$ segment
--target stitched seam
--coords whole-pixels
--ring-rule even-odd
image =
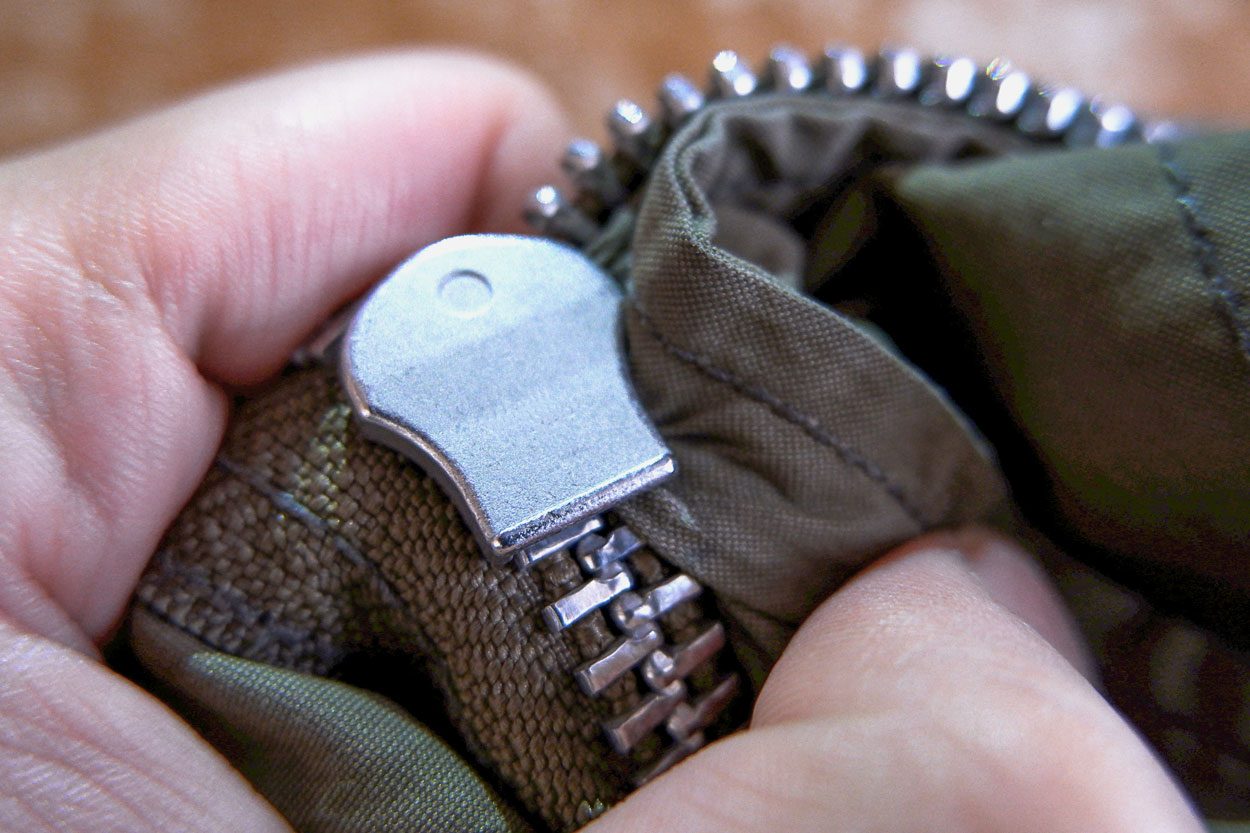
[[[203,566],[185,564],[174,557],[169,549],[160,549],[153,558],[157,573],[163,580],[172,579],[184,587],[193,591],[206,594],[200,598],[216,611],[231,614],[232,621],[247,626],[260,625],[266,628],[265,643],[274,641],[285,647],[294,647],[304,644],[313,633],[310,629],[276,625],[272,621],[273,611],[253,605],[247,595],[230,585],[213,581]],[[153,608],[154,613],[161,614]]]
[[[406,609],[400,592],[387,577],[378,564],[347,538],[337,533],[329,521],[299,501],[261,474],[222,455],[218,455],[215,464],[256,491],[278,508],[333,542],[336,550],[353,564],[365,570],[377,580],[384,596],[383,601],[393,609]],[[527,588],[519,580],[518,591],[526,593],[531,609],[543,603],[540,590],[535,587]],[[557,649],[569,667],[578,660],[565,640],[557,642]],[[420,647],[426,657],[432,657],[437,653],[424,645]],[[460,688],[459,683],[447,683],[458,692]]]
[[[400,595],[376,563],[363,553],[355,544],[336,532],[330,522],[258,473],[227,458],[220,454],[215,461],[217,466],[246,484],[284,513],[290,515],[315,532],[329,539],[334,545],[335,550],[352,564],[365,570],[377,580],[385,595],[384,602],[390,607],[401,608]]]
[[[276,627],[268,618],[256,622],[262,629],[258,638],[249,643],[243,651],[229,648],[222,639],[213,639],[207,631],[201,631],[179,622],[157,608],[154,602],[141,599],[135,605],[164,624],[219,652],[255,661],[267,661],[258,658],[275,643],[281,647],[298,649],[307,645],[308,637],[315,635],[310,631],[301,639],[297,639],[293,629]],[[343,656],[340,651],[330,649],[316,641],[310,655],[325,667],[331,667]],[[249,606],[246,610],[250,613],[255,611]],[[227,611],[236,614],[241,611],[233,610]]]
[[[881,467],[832,433],[815,418],[761,386],[752,383],[717,365],[710,357],[684,349],[667,338],[636,302],[630,302],[644,328],[670,356],[694,367],[708,377],[765,406],[779,418],[801,429],[816,442],[832,450],[840,460],[860,472],[884,491],[922,531],[930,526],[924,514],[908,496],[902,487],[891,479]]]
[[[1233,329],[1241,354],[1250,363],[1250,331],[1243,322],[1244,300],[1219,267],[1218,256],[1211,229],[1199,214],[1198,202],[1193,192],[1192,182],[1181,168],[1175,146],[1161,143],[1158,147],[1158,158],[1165,176],[1173,191],[1173,199],[1178,206],[1186,233],[1191,242],[1193,254],[1202,274]]]

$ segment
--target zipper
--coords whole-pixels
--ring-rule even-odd
[[[680,74],[667,75],[658,87],[654,115],[632,100],[622,99],[607,113],[606,126],[613,146],[610,152],[589,139],[576,139],[566,148],[560,165],[576,189],[569,198],[555,185],[544,185],[531,196],[525,208],[525,218],[540,233],[582,247],[598,237],[607,216],[637,198],[665,144],[692,117],[715,102],[768,95],[823,96],[834,99],[856,97],[904,103],[966,114],[970,118],[992,122],[1040,145],[1075,148],[1108,147],[1143,141],[1154,143],[1182,138],[1188,132],[1174,122],[1141,120],[1129,107],[1082,93],[1074,88],[1040,83],[1004,58],[981,64],[968,57],[944,55],[930,58],[910,49],[886,48],[871,56],[841,44],[827,47],[813,60],[793,47],[775,46],[757,73],[734,51],[721,51],[711,62],[705,87]]]
[[[732,703],[740,688],[740,678],[731,672],[699,693],[692,689],[689,678],[702,667],[709,666],[726,645],[725,628],[719,621],[706,621],[694,637],[675,645],[666,634],[664,618],[701,596],[703,588],[694,578],[680,571],[647,588],[638,587],[631,560],[645,545],[627,525],[600,516],[548,541],[531,553],[540,559],[564,549],[570,551],[586,582],[542,609],[542,618],[553,632],[562,632],[595,610],[602,610],[619,637],[603,654],[579,666],[574,672],[575,681],[588,696],[596,697],[627,675],[635,675],[648,692],[633,709],[603,723],[604,734],[615,751],[625,756],[662,726],[669,744],[651,764],[633,777],[639,787],[697,750],[706,742],[705,733]]]
[[[671,454],[635,397],[617,333],[622,293],[617,283],[581,252],[545,238],[472,234],[444,240],[423,249],[388,276],[356,310],[337,347],[342,381],[362,435],[400,451],[435,478],[456,504],[488,560],[505,570],[540,570],[559,554],[574,561],[581,583],[535,612],[552,632],[563,633],[594,614],[603,617],[616,637],[603,653],[573,670],[576,682],[588,696],[598,697],[629,675],[642,695],[631,709],[604,721],[603,734],[616,752],[647,759],[633,780],[643,784],[696,750],[740,689],[739,676],[709,674],[726,643],[724,625],[701,617],[696,602],[704,588],[683,571],[657,576],[638,559],[656,559],[636,534],[611,513],[621,503],[668,480],[676,470]],[[675,641],[670,624],[676,617],[688,634],[691,615],[702,621],[686,641]],[[659,731],[668,739],[656,755],[649,739]]]
[[[790,47],[778,46],[757,73],[730,50],[715,55],[704,88],[681,75],[666,76],[658,90],[655,117],[634,101],[620,100],[607,115],[612,150],[579,138],[567,147],[560,164],[576,188],[568,198],[553,184],[539,188],[525,206],[525,216],[544,238],[480,235],[451,238],[427,247],[397,269],[334,330],[309,345],[310,356],[338,355],[341,376],[362,433],[403,453],[433,476],[452,497],[488,559],[502,569],[535,570],[558,554],[576,564],[582,582],[541,609],[541,619],[552,632],[563,633],[598,612],[617,636],[602,654],[574,669],[575,681],[588,697],[596,697],[630,676],[643,693],[633,709],[604,721],[603,731],[614,751],[628,756],[659,732],[667,739],[633,779],[640,786],[700,748],[742,688],[738,673],[718,674],[727,630],[696,604],[704,589],[691,575],[673,570],[657,581],[636,560],[655,557],[612,509],[673,476],[676,464],[633,392],[616,332],[622,295],[618,284],[580,250],[594,243],[615,211],[636,202],[665,144],[690,119],[715,102],[767,95],[860,97],[956,111],[999,125],[1044,146],[1099,147],[1176,138],[1182,131],[1170,123],[1145,124],[1129,108],[1086,96],[1070,88],[1041,85],[1003,59],[983,66],[963,57],[926,57],[907,49],[885,49],[870,58],[850,47],[828,47],[813,61]],[[683,642],[674,640],[667,622],[682,609],[699,622]]]

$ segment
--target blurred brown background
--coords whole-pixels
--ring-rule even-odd
[[[989,59],[1003,53],[1040,78],[1068,83],[1124,101],[1151,115],[1215,118],[1229,124],[1250,124],[1250,3],[1245,0],[743,0],[641,0],[629,3],[594,0],[335,2],[323,0],[0,0],[0,153],[10,153],[140,111],[240,75],[357,50],[428,43],[460,44],[510,57],[549,81],[572,112],[578,131],[599,136],[600,113],[618,96],[647,97],[662,74],[676,70],[699,76],[715,50],[731,47],[757,61],[774,42],[785,41],[812,51],[831,39],[873,48],[886,42]]]

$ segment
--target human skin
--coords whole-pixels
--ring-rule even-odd
[[[236,86],[101,134],[0,164],[0,452],[5,474],[0,483],[0,831],[287,830],[283,821],[220,756],[163,705],[102,665],[96,648],[114,626],[163,531],[200,481],[221,439],[228,411],[226,391],[264,382],[320,320],[407,254],[451,233],[513,230],[523,192],[550,177],[550,156],[568,135],[559,109],[534,81],[498,63],[449,53],[402,53],[311,68]],[[595,831],[1198,831],[1202,828],[1160,764],[1082,674],[1088,661],[1054,593],[1023,551],[984,532],[968,531],[924,538],[874,565],[820,607],[799,632],[763,689],[749,730],[714,744],[597,820]]]

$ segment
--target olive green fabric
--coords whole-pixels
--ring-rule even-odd
[[[1218,635],[1132,591],[1073,559],[1042,550],[1059,588],[1084,631],[1100,667],[1102,687],[1108,698],[1158,751],[1202,810],[1213,817],[1250,819],[1250,659]]]
[[[644,403],[677,457],[678,478],[619,510],[656,552],[652,581],[676,565],[704,581],[729,629],[731,650],[756,687],[805,615],[871,558],[924,530],[978,520],[1013,526],[1022,514],[1043,546],[1054,537],[1070,554],[1049,559],[1093,639],[1111,691],[1208,808],[1226,818],[1250,817],[1247,630],[1250,406],[1246,354],[1250,140],[1237,136],[1168,147],[1079,152],[1036,148],[1008,129],[950,113],[879,101],[776,97],[720,104],[695,117],[666,148],[639,203],[617,212],[590,250],[630,286],[623,317],[631,370]],[[544,632],[536,616],[545,600],[579,581],[567,558],[533,574],[500,573],[486,566],[444,495],[396,454],[358,438],[330,374],[316,369],[295,374],[244,408],[208,481],[171,531],[138,593],[136,614],[178,629],[205,649],[379,688],[457,747],[497,793],[552,829],[573,829],[626,793],[637,762],[618,758],[603,744],[598,722],[640,702],[634,683],[592,701],[572,684],[571,669],[607,647],[614,635],[597,613],[567,639]],[[174,702],[197,703],[192,678],[177,670],[198,654],[137,627],[134,648]],[[236,762],[275,737],[224,695],[200,719]],[[402,758],[377,753],[339,745],[341,760],[291,793],[253,772],[258,785],[296,806],[333,786],[342,772],[382,771]],[[413,782],[380,779],[379,812],[421,804]],[[352,709],[320,708],[330,736],[350,734]],[[446,751],[413,744],[437,768]],[[273,689],[238,674],[253,697]],[[290,711],[277,723],[298,728],[302,718]],[[689,634],[698,611],[672,626]]]
[[[1058,576],[1097,647],[1111,697],[1163,753],[1204,809],[1220,816],[1250,818],[1250,517],[1250,135],[1197,139],[1177,145],[1032,157],[956,170],[915,170],[891,179],[882,186],[901,207],[901,222],[923,238],[953,317],[961,321],[987,395],[973,398],[1007,465],[1019,503],[1032,521],[1060,540],[1072,555],[1136,588],[1142,596],[1094,592],[1095,578],[1076,579],[1071,567]],[[1148,600],[1161,612],[1143,616]]]
[[[1230,822],[1215,821],[1208,824],[1211,833],[1250,833],[1250,823]]]
[[[979,370],[1028,446],[1027,509],[1039,523],[1054,527],[1095,561],[1202,617],[1250,648],[1250,281],[1250,135],[1197,139],[1177,146],[1139,147],[1023,159],[956,170],[922,170],[900,177],[892,187],[909,220],[929,245],[956,314],[965,321],[983,367]]]
[[[896,122],[887,105],[843,108],[776,102],[712,110],[680,134],[653,175],[633,235],[629,338],[635,380],[682,468],[678,482],[629,508],[630,519],[664,554],[714,587],[739,631],[735,645],[746,664],[767,663],[813,606],[874,554],[923,529],[976,519],[1020,526],[997,511],[1009,488],[953,398],[1003,454],[1015,509],[1037,528],[1022,530],[1046,549],[1052,536],[1078,559],[1050,558],[1096,644],[1111,695],[1149,734],[1205,808],[1225,815],[1250,815],[1250,659],[1250,328],[1250,136],[1213,137],[1171,146],[1031,153],[986,160],[997,147],[947,126],[940,142],[925,143],[931,121]],[[1139,592],[1115,584],[1085,565],[1107,571]]]
[[[135,644],[141,647],[140,659],[166,691],[177,692],[173,703],[229,754],[235,765],[296,829],[344,833],[526,833],[532,829],[437,735],[386,698],[342,683],[204,649],[202,644],[149,614],[139,612],[131,621]]]
[[[632,775],[655,762],[663,748],[658,733],[625,757],[610,750],[600,724],[637,707],[647,689],[630,674],[591,699],[580,690],[572,674],[580,664],[600,655],[617,639],[604,614],[595,611],[563,634],[551,634],[539,615],[544,605],[584,583],[582,573],[567,553],[556,554],[528,572],[506,571],[489,565],[449,500],[432,479],[389,449],[361,438],[350,418],[350,407],[332,369],[313,367],[292,373],[236,413],[214,467],[166,536],[135,593],[135,622],[163,622],[167,628],[131,627],[129,640],[142,667],[165,684],[160,693],[176,702],[198,703],[200,696],[183,666],[188,649],[161,637],[171,628],[194,639],[203,651],[339,680],[381,692],[426,725],[438,728],[516,806],[538,823],[559,831],[576,827],[632,790]],[[380,806],[410,806],[426,797],[406,795],[413,782],[389,778],[388,771],[414,766],[409,758],[428,750],[390,745],[356,761],[360,749],[336,747],[342,766],[323,766],[294,784],[308,799],[282,802],[297,809],[321,794],[350,790],[357,770],[386,794]],[[306,733],[296,709],[260,722],[245,722],[239,709],[223,753],[245,769],[275,735]],[[690,639],[704,624],[696,603],[687,603],[660,621],[674,644]],[[633,557],[634,575],[646,587],[664,580],[672,571],[644,550]],[[332,818],[304,818],[301,833],[336,832]],[[710,666],[689,681],[696,695],[714,685],[717,676]],[[319,716],[328,722],[355,719],[324,707]],[[325,729],[338,738],[351,734],[355,722]]]
[[[943,393],[862,324],[804,294],[797,286],[814,283],[874,232],[872,214],[861,211],[851,223],[835,221],[866,178],[883,166],[989,156],[1026,147],[1014,134],[957,115],[868,102],[832,107],[826,99],[780,99],[712,108],[695,119],[674,140],[653,174],[637,217],[632,249],[632,294],[626,314],[631,367],[644,404],[675,453],[681,473],[672,485],[631,504],[623,513],[662,553],[712,587],[737,630],[733,644],[748,668],[765,671],[806,614],[867,560],[925,530],[986,517],[1003,507],[1006,493],[990,451]]]

